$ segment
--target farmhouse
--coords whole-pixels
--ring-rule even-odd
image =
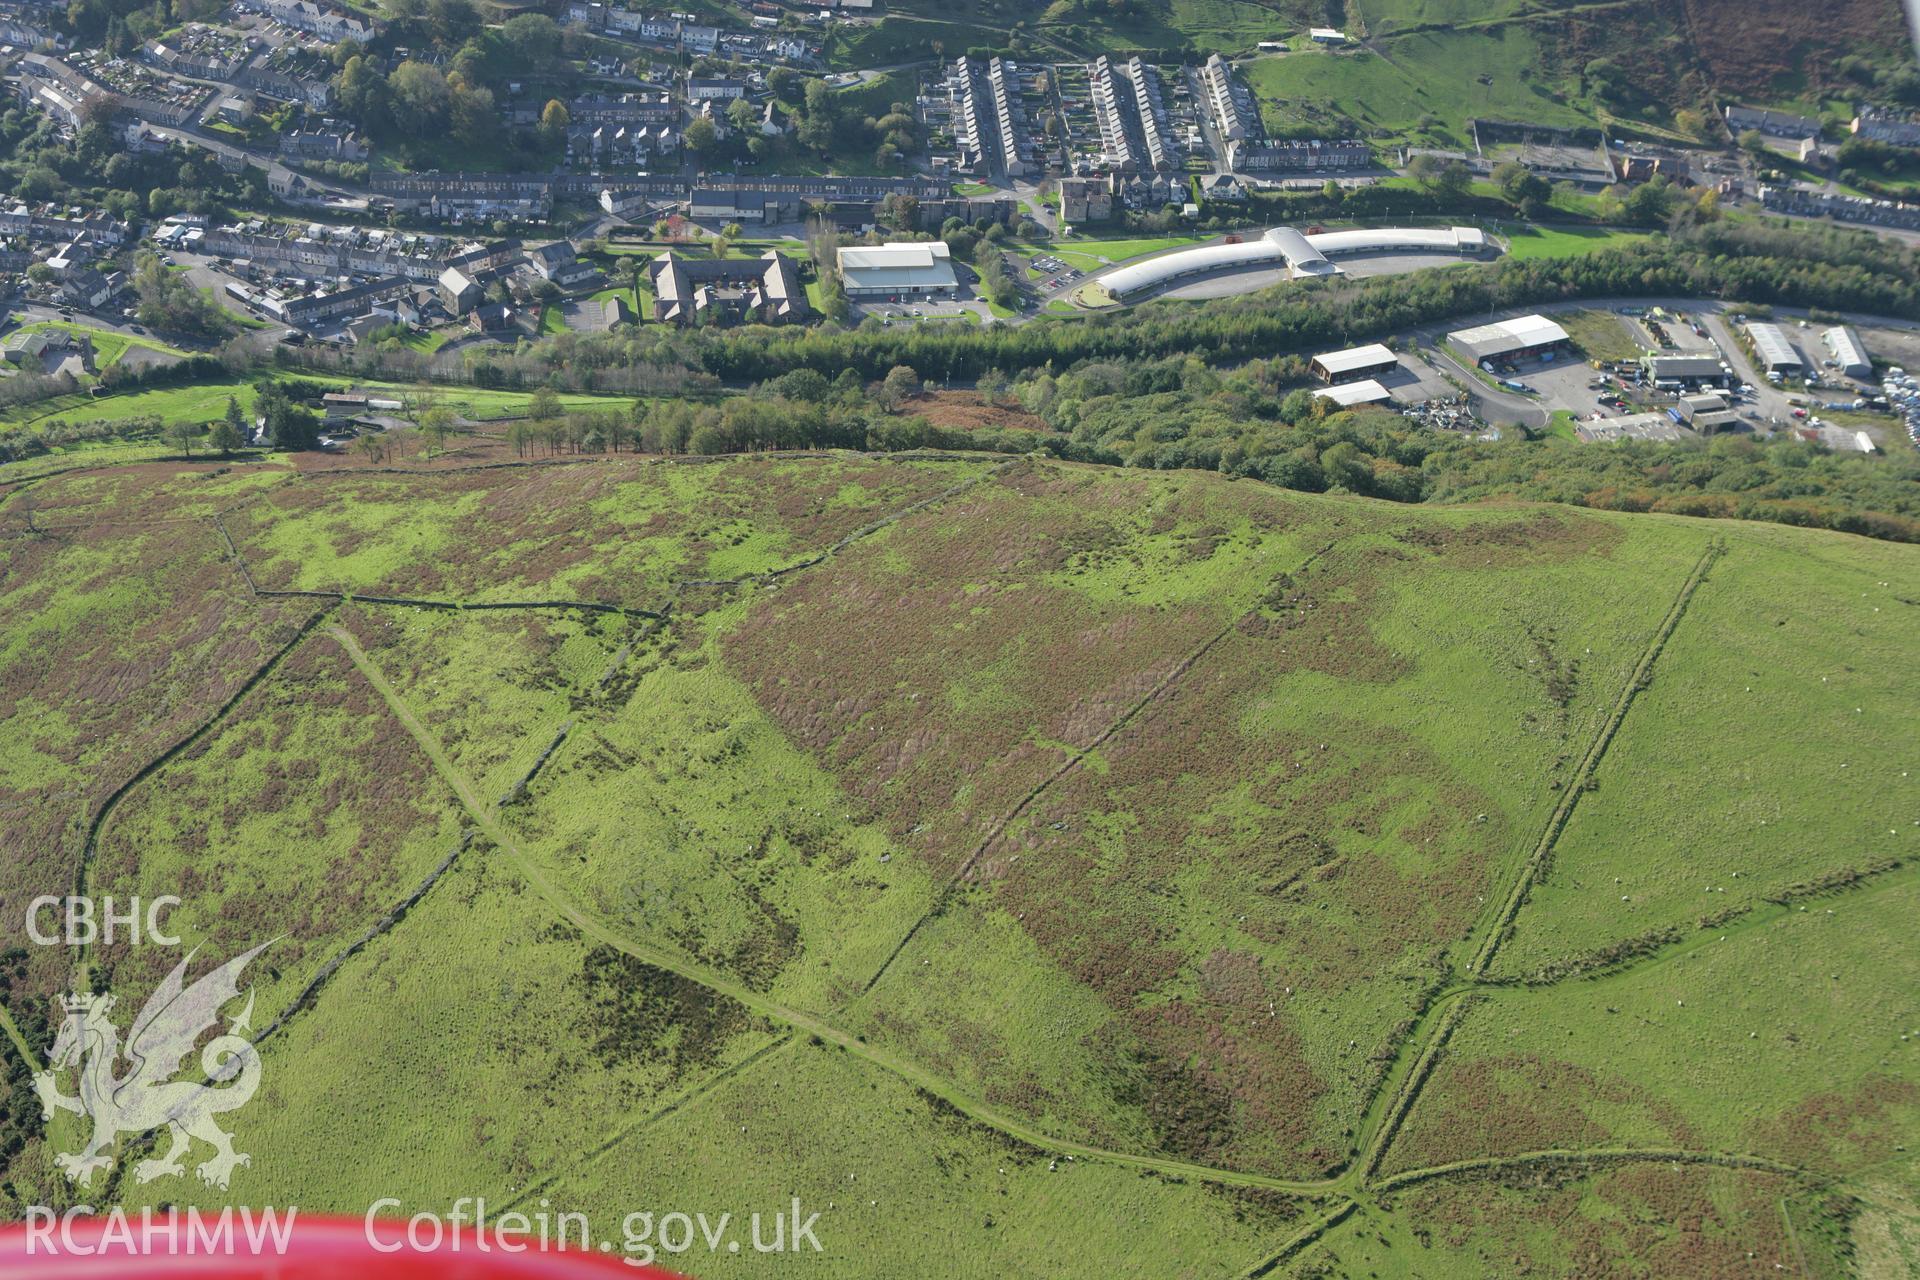
[[[920,296],[957,289],[957,280],[951,263],[949,247],[939,240],[921,243],[890,243],[875,247],[842,248],[838,250],[838,264],[845,292],[848,298],[894,296]]]
[[[337,424],[365,414],[368,410],[368,396],[363,392],[326,392],[321,398],[326,421],[330,424]]]
[[[1314,356],[1309,367],[1314,375],[1330,385],[1375,378],[1397,367],[1397,356],[1385,345],[1377,343]]]
[[[1511,360],[1542,356],[1564,349],[1570,341],[1568,333],[1561,326],[1541,315],[1530,315],[1483,326],[1451,332],[1447,340],[1472,361]]]
[[[1747,326],[1747,331],[1762,369],[1767,373],[1794,374],[1804,370],[1805,364],[1781,327],[1771,323],[1752,323]]]

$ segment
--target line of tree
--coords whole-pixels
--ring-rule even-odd
[[[638,399],[628,414],[606,410],[566,412],[550,388],[534,392],[526,417],[509,425],[508,438],[520,456],[638,451],[706,455],[831,448],[891,451],[934,448],[1019,454],[1039,451],[1066,460],[1115,466],[1207,470],[1309,492],[1351,493],[1398,502],[1451,504],[1500,498],[1553,502],[1597,509],[1767,521],[1920,543],[1920,456],[1906,453],[1886,460],[1836,453],[1792,437],[1761,441],[1729,434],[1702,442],[1584,446],[1561,440],[1487,439],[1426,429],[1397,414],[1377,410],[1341,411],[1306,388],[1306,361],[1287,355],[1222,372],[1192,355],[1146,362],[1090,361],[1066,373],[1031,368],[1014,377],[993,369],[979,380],[979,396],[1010,411],[1008,426],[960,429],[936,425],[922,413],[928,392],[914,368],[898,365],[870,383],[848,369],[831,379],[813,369],[798,369],[716,402]]]
[[[1572,259],[1522,260],[1360,280],[1291,283],[1235,300],[1143,306],[1100,319],[1023,325],[697,330],[652,326],[606,335],[570,335],[485,357],[491,384],[586,390],[648,371],[662,383],[683,382],[630,421],[626,436],[606,424],[522,437],[522,448],[591,446],[710,453],[806,447],[1041,449],[1062,458],[1113,465],[1209,469],[1309,491],[1345,491],[1398,501],[1455,502],[1503,496],[1615,509],[1768,520],[1920,542],[1920,458],[1839,456],[1795,439],[1590,447],[1555,441],[1485,441],[1434,431],[1381,411],[1339,412],[1306,390],[1304,355],[1331,343],[1347,344],[1456,316],[1585,296],[1707,296],[1920,318],[1920,256],[1898,244],[1853,232],[1718,222],[1682,228],[1672,237]],[[1041,428],[964,432],[933,426],[916,413],[925,384],[971,381],[986,398],[1017,402]],[[751,387],[747,395],[713,396],[722,379]]]

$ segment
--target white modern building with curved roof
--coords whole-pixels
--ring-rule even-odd
[[[1484,233],[1475,228],[1369,228],[1307,234],[1290,227],[1278,227],[1255,240],[1207,245],[1172,252],[1115,269],[1099,280],[1111,295],[1122,300],[1140,296],[1178,281],[1229,269],[1286,267],[1294,279],[1336,274],[1339,268],[1328,259],[1336,255],[1423,253],[1481,254],[1488,248]]]

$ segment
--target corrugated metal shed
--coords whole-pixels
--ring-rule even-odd
[[[1761,364],[1766,371],[1801,369],[1806,365],[1780,326],[1769,323],[1750,323],[1747,330]]]

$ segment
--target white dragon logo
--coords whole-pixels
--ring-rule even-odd
[[[36,1073],[33,1081],[48,1120],[56,1108],[92,1118],[92,1135],[82,1153],[60,1153],[55,1160],[71,1181],[86,1187],[95,1170],[111,1167],[114,1158],[101,1153],[123,1133],[140,1135],[166,1126],[173,1144],[163,1157],[143,1160],[133,1169],[138,1183],[183,1173],[182,1159],[195,1137],[215,1148],[213,1156],[196,1167],[197,1175],[210,1186],[226,1189],[235,1166],[250,1164],[250,1156],[234,1151],[231,1136],[215,1124],[213,1116],[242,1107],[256,1091],[260,1074],[259,1052],[246,1036],[254,1004],[251,987],[242,1013],[202,1049],[200,1063],[208,1084],[173,1079],[201,1035],[219,1021],[221,1007],[237,997],[240,972],[267,944],[261,944],[183,989],[183,977],[193,953],[182,959],[147,1002],[132,1025],[123,1054],[129,1066],[123,1075],[114,1074],[122,1055],[118,1029],[108,1017],[116,1002],[112,995],[77,994],[59,997],[65,1016],[50,1057],[50,1070]],[[56,1086],[56,1073],[74,1065],[79,1067],[78,1096],[62,1096]]]

